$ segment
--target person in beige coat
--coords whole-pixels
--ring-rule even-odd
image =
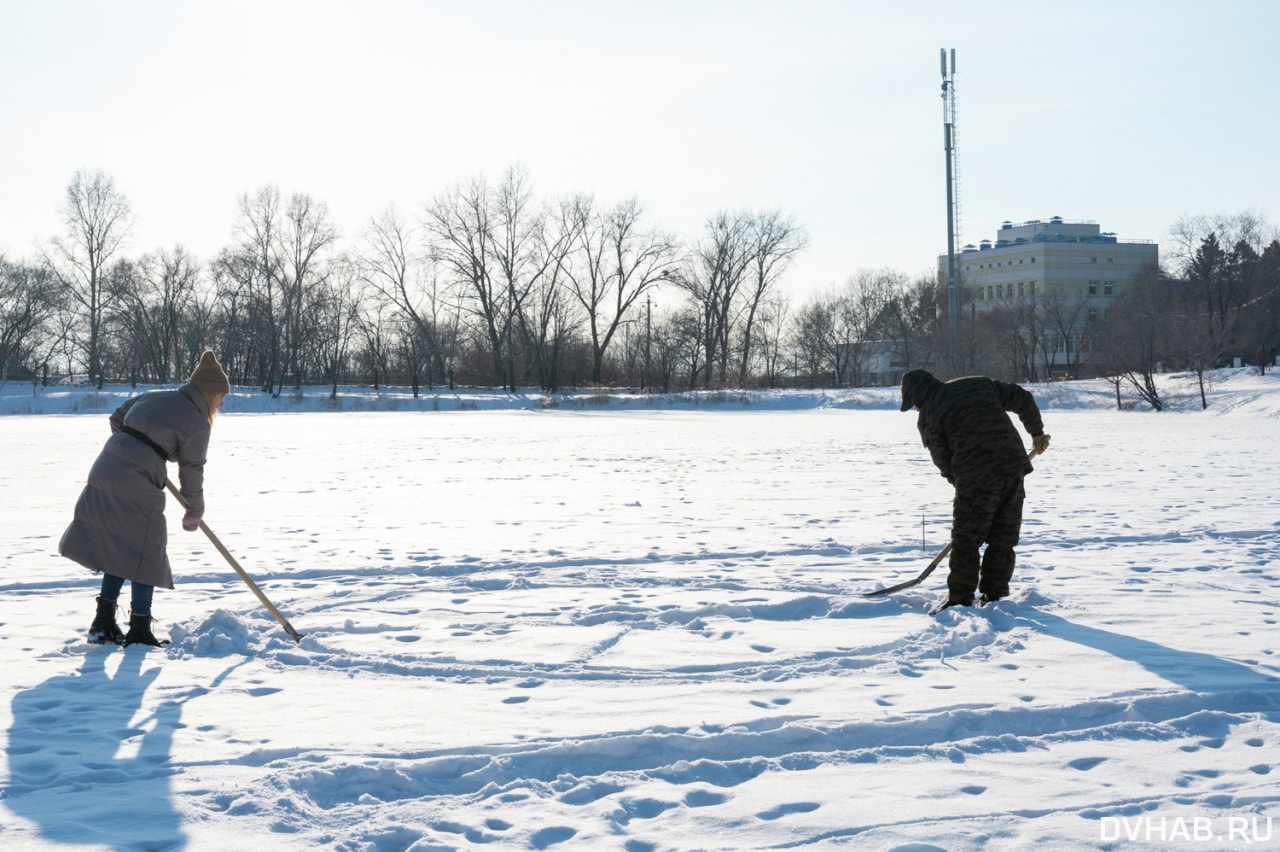
[[[206,349],[187,383],[176,389],[147,392],[124,402],[109,418],[112,433],[90,471],[88,481],[75,504],[74,519],[60,540],[59,554],[104,575],[95,618],[88,632],[89,643],[165,645],[152,632],[151,606],[155,587],[173,589],[173,578],[166,551],[167,529],[164,514],[167,461],[178,462],[180,490],[188,508],[182,524],[186,531],[197,530],[205,508],[203,478],[211,427],[216,413],[230,389],[229,381],[213,352]],[[128,634],[122,634],[114,616],[124,580],[132,582],[132,604]]]

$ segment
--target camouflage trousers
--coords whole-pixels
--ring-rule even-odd
[[[953,603],[972,603],[976,589],[991,600],[1009,595],[1009,583],[1015,568],[1015,548],[1019,539],[1025,493],[1022,472],[957,481],[953,507],[952,548],[949,561],[948,596]],[[987,549],[979,556],[983,543]]]

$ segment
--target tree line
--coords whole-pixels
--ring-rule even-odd
[[[320,383],[404,384],[417,389],[447,382],[510,388],[622,384],[664,389],[753,381],[777,347],[785,315],[780,281],[808,238],[795,219],[777,211],[722,212],[709,219],[704,234],[687,245],[649,222],[637,199],[604,206],[585,194],[550,201],[535,197],[524,169],[512,167],[494,184],[480,177],[437,195],[413,217],[389,208],[354,238],[343,240],[325,203],[304,193],[283,193],[272,184],[241,196],[230,242],[204,262],[181,246],[129,256],[124,252],[133,218],[127,198],[104,172],[77,172],[68,187],[62,212],[65,229],[29,261],[0,260],[0,362],[7,376],[77,376],[99,385],[108,381],[169,382],[179,380],[205,346],[215,348],[234,382],[277,395],[285,388]]]
[[[201,261],[181,246],[127,255],[133,213],[126,197],[103,171],[78,171],[66,189],[62,234],[50,239],[34,258],[0,262],[0,379],[76,378],[93,382],[167,383],[181,380],[206,346],[216,350],[234,383],[271,393],[323,383],[336,395],[339,384],[434,386],[539,387],[621,386],[658,391],[724,387],[849,386],[893,382],[903,369],[926,366],[945,376],[978,372],[1018,381],[1105,374],[1159,407],[1153,376],[1158,369],[1211,370],[1254,341],[1275,345],[1280,245],[1258,215],[1186,218],[1175,226],[1174,271],[1144,270],[1135,288],[1098,315],[1082,300],[1012,301],[967,312],[956,348],[947,341],[946,292],[934,273],[913,276],[891,269],[860,269],[839,285],[793,306],[783,278],[809,241],[796,220],[778,211],[722,211],[710,216],[695,239],[682,240],[651,223],[636,198],[608,206],[587,195],[539,199],[522,167],[511,167],[494,183],[481,176],[441,192],[412,215],[389,208],[352,237],[342,237],[323,201],[268,185],[240,196],[229,242],[212,257]]]
[[[1153,266],[1141,270],[1132,292],[1118,301],[1100,328],[1100,364],[1115,385],[1118,400],[1124,386],[1158,411],[1166,406],[1154,377],[1161,371],[1185,371],[1195,379],[1202,408],[1207,408],[1207,371],[1237,363],[1255,365],[1263,372],[1275,364],[1280,343],[1280,239],[1260,216],[1248,212],[1226,217],[1187,217],[1174,225],[1173,271]]]

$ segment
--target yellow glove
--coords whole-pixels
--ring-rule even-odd
[[[1047,434],[1043,434],[1032,437],[1034,450],[1037,455],[1044,453],[1048,449],[1050,442],[1050,436]]]

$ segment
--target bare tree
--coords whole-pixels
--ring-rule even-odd
[[[703,357],[706,384],[711,385],[714,369],[718,366],[720,384],[726,382],[732,334],[739,306],[738,294],[752,259],[752,215],[744,212],[732,213],[721,211],[708,219],[703,238],[695,250],[689,268],[679,273],[677,280],[702,316],[699,323],[702,331]],[[696,382],[696,375],[690,378]]]
[[[533,197],[528,174],[522,167],[514,166],[508,169],[493,196],[491,240],[498,285],[505,294],[505,312],[502,318],[502,328],[505,338],[505,367],[506,387],[513,393],[517,392],[516,349],[513,337],[528,298],[535,290],[554,262],[548,254],[541,251],[540,239],[546,224],[546,211],[537,205]]]
[[[123,275],[116,277],[117,318],[129,337],[134,368],[152,381],[167,382],[176,378],[182,366],[190,363],[184,337],[184,328],[191,318],[188,312],[195,298],[200,278],[200,268],[194,257],[180,245],[171,250],[162,250],[145,255],[129,268],[127,282]]]
[[[29,365],[33,369],[41,364],[32,358],[49,344],[52,322],[61,309],[61,296],[56,279],[49,267],[10,263],[0,255],[0,385],[8,380],[15,368]]]
[[[235,249],[224,249],[210,267],[217,304],[219,309],[223,340],[220,350],[220,360],[233,383],[250,375],[263,362],[259,356],[254,334],[254,322],[252,318],[253,302],[254,263],[252,257]]]
[[[317,350],[320,354],[323,370],[330,382],[330,400],[336,400],[338,388],[346,369],[350,344],[360,326],[362,298],[356,264],[345,258],[339,258],[333,262],[323,283],[319,285],[320,293],[317,301],[318,321],[316,332]]]
[[[284,202],[277,187],[268,184],[253,194],[240,197],[240,217],[234,229],[236,244],[222,252],[214,265],[224,299],[231,291],[248,296],[249,306],[244,326],[258,361],[258,371],[262,389],[278,397],[288,373],[299,388],[304,374],[304,353],[317,332],[318,308],[331,267],[331,255],[338,236],[325,204],[305,194],[294,193]]]
[[[984,312],[981,318],[981,332],[1001,354],[1009,377],[1015,381],[1033,381],[1035,377],[1037,351],[1042,348],[1043,343],[1033,304],[1025,301],[1008,300]]]
[[[903,276],[881,312],[877,327],[889,343],[893,362],[905,369],[913,367],[928,367],[933,364],[938,349],[933,344],[937,332],[939,312],[937,306],[938,282],[933,274],[923,274],[910,281]]]
[[[286,356],[294,377],[295,387],[300,389],[303,377],[302,354],[319,333],[317,313],[330,296],[328,284],[338,265],[330,255],[337,238],[337,232],[325,204],[305,194],[293,193],[290,197],[284,212],[279,244],[276,248],[281,291],[284,296],[285,318],[283,342]]]
[[[441,267],[448,279],[459,287],[465,305],[476,322],[488,346],[495,384],[503,382],[507,323],[511,313],[506,289],[495,276],[496,261],[492,258],[493,232],[490,219],[492,202],[491,193],[483,178],[459,186],[435,199],[425,211],[424,221],[428,242],[428,256]]]
[[[1040,349],[1045,379],[1051,378],[1058,367],[1057,353],[1061,350],[1065,359],[1062,365],[1070,378],[1080,377],[1084,357],[1089,350],[1092,342],[1089,338],[1090,330],[1082,320],[1086,315],[1087,306],[1085,300],[1058,295],[1036,300],[1036,321],[1043,330]]]
[[[753,225],[747,288],[744,292],[745,301],[739,373],[739,385],[746,386],[754,341],[753,335],[758,313],[763,302],[773,291],[782,275],[796,256],[808,246],[808,236],[792,217],[785,216],[779,211],[756,214]]]
[[[1158,364],[1168,344],[1169,323],[1174,307],[1172,287],[1156,264],[1146,264],[1137,274],[1133,291],[1117,299],[1100,342],[1104,348],[1109,374],[1122,376],[1141,398],[1159,412],[1165,405],[1155,381]]]
[[[263,391],[279,394],[278,386],[283,380],[283,344],[286,301],[281,286],[280,262],[276,252],[281,205],[279,190],[273,185],[266,185],[252,195],[244,194],[239,199],[240,216],[233,230],[236,244],[222,251],[215,264],[215,272],[224,301],[231,295],[246,300],[242,327],[247,346],[252,350],[257,364],[258,379]]]
[[[608,212],[596,212],[590,199],[579,197],[568,202],[581,223],[578,249],[583,261],[570,268],[570,285],[574,295],[585,311],[592,347],[592,381],[597,384],[603,381],[603,365],[610,343],[640,298],[661,283],[672,278],[678,263],[678,244],[674,238],[660,231],[642,226],[643,208],[635,198],[621,202]]]
[[[1204,240],[1212,234],[1221,244],[1233,246],[1243,241],[1260,254],[1268,243],[1280,237],[1280,231],[1269,223],[1261,212],[1254,210],[1246,210],[1233,214],[1218,213],[1212,214],[1184,215],[1171,227],[1169,249],[1165,254],[1174,274],[1186,274]]]
[[[896,333],[907,334],[913,309],[908,302],[906,276],[891,269],[864,269],[859,270],[847,280],[843,288],[827,298],[830,302],[831,318],[830,326],[833,378],[838,385],[861,385],[864,381],[871,358],[884,350],[893,350],[903,344],[893,338]],[[800,328],[826,333],[826,325],[810,322]]]
[[[648,344],[651,361],[650,367],[657,375],[657,383],[662,393],[669,393],[682,360],[682,353],[689,349],[695,354],[701,351],[700,346],[696,341],[691,347],[684,346],[682,339],[682,322],[677,315],[669,311],[660,311],[650,324]]]
[[[790,300],[785,292],[772,292],[760,304],[757,318],[758,338],[758,350],[762,366],[762,376],[765,386],[771,388],[777,387],[781,379],[783,360],[786,354],[785,335],[789,318]]]
[[[529,352],[532,371],[536,373],[539,385],[545,392],[558,390],[560,383],[559,375],[562,359],[579,326],[579,319],[569,291],[570,253],[579,240],[583,225],[578,202],[560,203],[555,215],[547,214],[539,216],[533,224],[534,234],[528,265],[529,284],[518,315],[523,340]]]
[[[837,322],[838,310],[829,298],[820,297],[811,300],[801,307],[794,320],[795,329],[793,335],[797,372],[803,374],[810,386],[822,386],[836,378],[837,348],[840,344]]]
[[[54,239],[44,257],[80,310],[82,323],[88,333],[82,345],[89,381],[103,385],[102,354],[104,320],[112,307],[113,294],[107,285],[106,272],[132,230],[132,217],[127,198],[116,189],[112,178],[100,171],[75,173],[68,187],[62,213],[67,232],[64,237]]]
[[[410,359],[413,364],[429,368],[429,361],[419,359],[419,350],[426,359],[443,349],[438,337],[441,316],[445,308],[446,295],[439,283],[439,277],[427,258],[416,251],[415,246],[420,241],[415,229],[392,207],[371,222],[364,238],[365,249],[359,265],[361,278],[412,326],[412,331],[403,339],[410,342],[414,357]],[[382,314],[378,312],[365,320],[366,337],[381,353]],[[411,371],[416,395],[418,372],[416,368]]]

